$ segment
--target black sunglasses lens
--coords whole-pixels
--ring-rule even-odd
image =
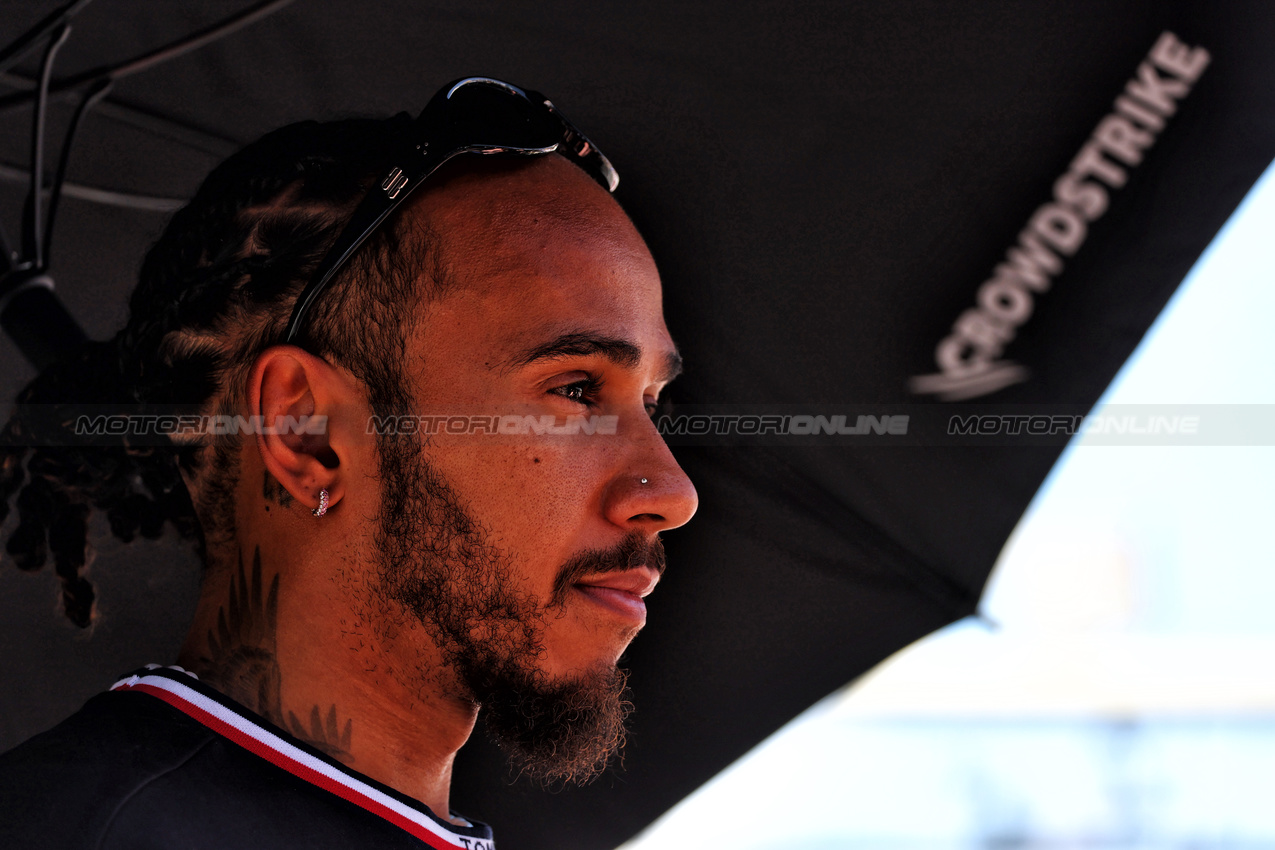
[[[549,148],[562,139],[562,129],[541,105],[530,102],[523,96],[500,85],[481,82],[472,82],[455,88],[447,102],[447,115],[457,138],[465,140],[473,146],[536,149]]]

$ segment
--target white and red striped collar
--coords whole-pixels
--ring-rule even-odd
[[[437,850],[491,850],[494,846],[489,828],[482,824],[458,828],[444,822],[422,805],[403,796],[375,787],[369,779],[355,775],[333,760],[302,744],[280,730],[268,726],[262,719],[218,692],[200,683],[195,676],[178,667],[150,666],[115,683],[110,690],[143,692],[162,700],[216,733],[305,781],[347,800],[403,829]]]

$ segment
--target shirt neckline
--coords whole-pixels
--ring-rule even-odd
[[[109,690],[116,692],[139,692],[160,699],[222,737],[309,783],[336,795],[401,828],[437,850],[494,850],[490,826],[476,822],[466,828],[441,819],[423,804],[349,768],[306,744],[202,682],[182,668],[149,665],[115,682]]]

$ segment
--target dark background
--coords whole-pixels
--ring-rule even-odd
[[[544,92],[606,151],[623,177],[617,195],[648,240],[664,276],[667,321],[689,364],[672,391],[678,403],[875,406],[927,402],[907,392],[907,377],[933,371],[933,351],[1111,105],[1163,30],[1211,50],[1213,62],[1035,312],[1005,355],[1031,368],[1031,380],[994,395],[994,402],[1092,404],[1275,150],[1275,4],[1251,2],[976,2],[441,3],[301,1],[215,45],[117,84],[110,106],[87,119],[70,172],[74,182],[183,199],[221,157],[267,130],[298,119],[417,112],[439,86],[464,73],[497,76]],[[797,713],[914,639],[970,611],[1001,545],[1057,455],[1058,447],[884,446],[678,446],[677,455],[701,492],[701,514],[667,539],[671,567],[629,658],[637,712],[624,766],[587,789],[550,794],[516,784],[484,741],[466,746],[457,769],[453,805],[495,825],[502,848],[615,846]],[[55,723],[126,669],[174,657],[195,599],[199,565],[174,539],[119,545],[99,524],[90,574],[100,594],[98,623],[81,633],[59,616],[52,572],[0,571],[0,749]],[[51,268],[66,306],[95,339],[119,328],[141,258],[166,216],[64,200]],[[57,68],[61,76],[140,53],[243,8],[243,3],[98,0],[78,16]],[[29,109],[0,113],[0,163],[26,167]],[[7,0],[0,15],[0,44],[47,14],[54,4]],[[8,339],[0,339],[0,397],[9,398],[34,374]],[[15,236],[23,186],[0,180],[0,222]],[[54,130],[70,115],[62,101],[53,110]]]

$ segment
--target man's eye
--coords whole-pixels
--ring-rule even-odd
[[[601,386],[601,381],[593,377],[589,377],[572,383],[553,388],[550,392],[561,396],[571,401],[583,404],[590,404],[596,401],[598,391]]]

